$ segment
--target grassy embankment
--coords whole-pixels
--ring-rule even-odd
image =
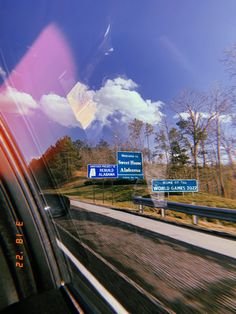
[[[150,188],[146,185],[135,184],[123,185],[106,185],[99,184],[87,185],[83,184],[88,180],[82,177],[75,180],[66,184],[59,189],[60,192],[74,198],[89,201],[93,201],[95,196],[96,203],[103,202],[103,189],[104,191],[104,204],[110,205],[112,202],[112,193],[113,195],[113,206],[117,205],[119,207],[124,207],[128,206],[132,208],[137,208],[132,206],[132,196],[136,195],[137,196],[150,197]],[[236,209],[236,199],[230,199],[198,192],[200,193],[188,193],[177,195],[169,195],[166,199],[177,202],[187,203],[189,204],[194,203],[197,205],[203,205],[213,207],[220,207],[227,208]]]
[[[101,204],[107,206],[112,206],[118,208],[123,208],[131,210],[136,210],[138,209],[137,205],[134,205],[132,201],[132,196],[137,196],[150,197],[150,189],[147,185],[133,184],[117,185],[105,184],[103,188],[102,182],[99,184],[85,185],[87,179],[82,177],[83,178],[78,178],[66,184],[58,190],[63,194],[69,196],[72,198],[92,203]],[[221,207],[225,208],[236,209],[236,200],[224,198],[204,193],[186,193],[182,195],[170,195],[165,199],[172,201],[191,204],[202,205],[213,207]],[[203,218],[199,222],[199,226],[214,229],[236,233],[236,227],[234,223],[222,222],[216,220]],[[191,223],[191,217],[181,213],[173,212],[169,212],[166,218],[168,220],[175,220],[177,219],[184,223]],[[157,210],[149,208],[145,208],[145,212],[146,214],[160,217]]]

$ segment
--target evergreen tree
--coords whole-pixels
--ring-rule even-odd
[[[35,159],[31,161],[30,166],[34,172],[39,183],[43,187],[49,186],[47,181],[50,176],[52,182],[54,180],[54,186],[59,183],[59,184],[68,180],[73,176],[74,171],[81,169],[81,158],[79,153],[79,149],[74,145],[70,137],[66,136],[57,141],[54,146],[50,146],[46,152],[39,159]],[[44,174],[47,173],[47,175]]]

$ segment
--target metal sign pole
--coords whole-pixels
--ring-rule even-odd
[[[104,203],[104,178],[103,180],[103,205]]]
[[[112,206],[114,203],[114,194],[113,183],[113,179],[112,181]]]
[[[95,183],[93,181],[93,203],[95,203]]]

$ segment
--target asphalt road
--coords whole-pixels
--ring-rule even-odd
[[[231,239],[227,239],[217,236],[201,232],[181,226],[177,226],[145,217],[137,216],[130,213],[125,212],[104,207],[92,204],[71,200],[71,205],[77,206],[86,210],[87,211],[96,213],[119,220],[150,231],[157,233],[161,236],[165,236],[169,238],[195,246],[201,249],[204,249],[230,257],[236,259],[236,241]]]
[[[114,293],[125,304],[132,303],[130,313],[161,313],[158,310],[154,311],[152,305],[145,306],[139,301],[140,295],[145,295],[154,304],[159,302],[174,312],[179,313],[236,313],[236,260],[232,258],[209,251],[165,236],[129,223],[109,217],[101,213],[72,207],[69,220],[61,218],[56,221],[61,234],[61,240],[75,252],[81,250],[81,245],[85,249],[83,262],[98,279]],[[135,297],[118,291],[121,286],[117,279],[121,274],[124,280],[129,280],[132,285],[141,293]],[[115,272],[117,277],[112,279],[107,275],[109,267]],[[93,263],[90,255],[96,256],[97,264]],[[104,263],[104,269],[97,267],[98,263]],[[126,289],[123,283],[122,290]],[[73,248],[71,246],[73,236]],[[133,311],[136,302],[136,307]]]

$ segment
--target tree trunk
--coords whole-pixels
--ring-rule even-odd
[[[203,176],[205,183],[207,193],[211,192],[210,191],[208,181],[209,179],[207,175],[207,166],[206,157],[205,146],[204,139],[201,144],[202,148],[203,160]]]
[[[219,178],[220,188],[220,192],[221,196],[225,197],[225,190],[223,176],[222,170],[221,155],[221,148],[220,150],[221,142],[221,131],[220,126],[219,115],[218,113],[216,121],[217,125],[217,165]]]
[[[149,164],[151,160],[150,155],[150,149],[149,140],[149,136],[150,135],[146,134],[147,141],[148,151],[148,158]]]
[[[193,152],[194,166],[195,176],[196,180],[199,180],[199,173],[198,162],[197,158],[198,150],[198,144],[194,143]]]

